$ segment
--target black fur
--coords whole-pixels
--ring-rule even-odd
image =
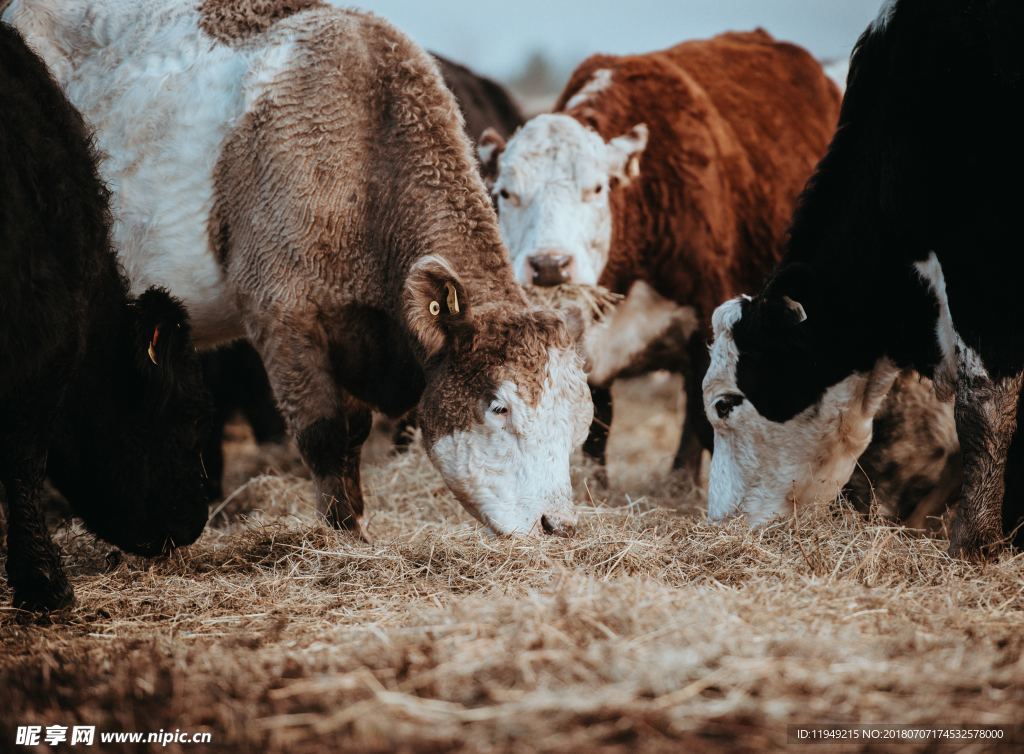
[[[108,196],[98,176],[87,129],[40,61],[11,27],[0,23],[0,355],[0,474],[9,511],[7,569],[16,605],[49,609],[70,603],[73,595],[38,508],[39,487],[46,473],[74,510],[96,534],[130,552],[151,554],[196,540],[206,522],[206,500],[199,455],[199,424],[208,408],[185,311],[166,292],[152,289],[133,301],[110,246]],[[157,326],[156,366],[147,351]]]
[[[855,372],[869,370],[881,356],[930,376],[941,357],[935,334],[938,303],[912,266],[935,252],[943,268],[953,320],[964,342],[979,353],[989,374],[997,380],[1024,369],[1024,299],[1018,291],[1021,276],[1020,177],[1024,172],[1024,46],[1024,4],[1016,0],[899,0],[888,26],[866,30],[855,48],[838,129],[828,152],[806,190],[794,220],[787,253],[759,297],[743,305],[743,317],[733,330],[740,353],[737,384],[764,417],[781,423],[817,402],[827,388]],[[785,295],[801,303],[809,317],[801,324],[781,299]]]
[[[215,407],[213,420],[204,439],[203,455],[209,480],[211,498],[218,499],[223,495],[222,481],[224,465],[223,444],[224,427],[236,413],[241,414],[251,425],[257,443],[280,443],[286,441],[285,421],[277,409],[268,377],[257,352],[247,341],[237,341],[217,350],[203,353],[201,357],[205,382],[210,391]]]

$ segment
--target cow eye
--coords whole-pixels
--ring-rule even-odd
[[[513,206],[519,206],[520,200],[518,195],[511,192],[504,188],[499,190],[498,195],[503,201],[507,202]]]
[[[728,417],[735,408],[744,402],[744,396],[737,394],[727,394],[717,399],[714,403],[714,408],[716,413],[720,419],[724,419]]]
[[[502,416],[507,415],[509,411],[508,407],[499,403],[495,402],[490,405],[490,412],[496,415]]]

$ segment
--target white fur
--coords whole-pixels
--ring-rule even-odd
[[[501,406],[509,410],[501,416],[487,408],[482,421],[471,429],[459,431],[439,439],[428,448],[428,453],[466,509],[498,534],[524,534],[540,530],[542,516],[561,524],[575,522],[571,487],[569,460],[574,449],[583,443],[592,419],[592,406],[578,356],[573,349],[562,350],[550,349],[547,376],[541,395],[535,406],[528,405],[515,382],[507,381],[500,385],[491,407]]]
[[[573,262],[567,282],[595,285],[608,259],[612,234],[612,221],[609,200],[609,180],[613,175],[627,181],[627,172],[646,145],[646,129],[605,142],[596,132],[565,114],[544,114],[531,119],[511,138],[499,161],[499,170],[493,189],[498,201],[500,230],[509,252],[517,279],[524,284],[532,284],[533,276],[528,260],[533,255],[547,252],[572,256]]]
[[[198,32],[199,14],[194,6],[175,0],[14,0],[3,17],[18,27],[51,68],[70,99],[95,129],[102,158],[101,175],[113,190],[114,243],[135,294],[154,284],[165,287],[183,300],[189,312],[198,344],[207,345],[242,335],[241,322],[232,298],[226,293],[223,272],[210,246],[207,222],[214,202],[213,173],[225,136],[284,69],[297,64],[295,46],[285,37],[268,46],[237,51]]]
[[[570,110],[586,102],[596,95],[610,87],[613,74],[611,70],[607,69],[598,69],[593,74],[586,84],[566,102],[564,109]]]
[[[890,22],[895,12],[898,0],[884,0],[877,16],[875,20],[872,24],[872,30],[876,32],[884,30]]]
[[[630,289],[626,298],[616,306],[603,322],[587,331],[584,340],[584,351],[587,357],[590,383],[595,386],[608,385],[623,371],[634,365],[635,360],[651,345],[665,336],[670,330],[681,333],[687,341],[700,325],[695,309],[689,306],[681,306],[657,293],[651,286],[643,281],[637,281]]]
[[[873,419],[899,371],[886,358],[879,361],[870,374],[855,373],[828,388],[820,401],[784,423],[773,422],[760,415],[747,399],[722,420],[713,407],[720,397],[740,393],[736,376],[739,354],[731,332],[742,315],[740,298],[721,305],[713,315],[714,341],[711,352],[711,363],[703,384],[705,408],[716,434],[708,489],[708,515],[713,521],[742,513],[753,525],[790,512],[794,505],[807,505],[834,498],[851,476],[857,460],[870,443]]]
[[[915,263],[915,269],[936,297],[939,305],[939,316],[936,323],[936,337],[942,356],[942,361],[935,371],[934,381],[937,391],[942,395],[950,395],[960,374],[986,378],[988,374],[979,355],[964,343],[955,327],[948,300],[943,269],[935,253],[931,252],[926,261]]]

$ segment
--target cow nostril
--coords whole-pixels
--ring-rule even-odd
[[[568,282],[570,278],[573,259],[572,254],[563,254],[550,251],[545,251],[528,257],[528,263],[533,273],[533,284],[541,286],[556,286]]]
[[[742,404],[744,400],[744,396],[737,394],[729,394],[717,399],[714,404],[715,410],[719,418],[726,419],[735,407]]]
[[[573,536],[575,532],[575,526],[571,521],[556,517],[549,516],[545,514],[541,518],[541,524],[545,533],[555,536],[564,537],[568,538]]]

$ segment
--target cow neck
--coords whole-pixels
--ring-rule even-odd
[[[124,384],[125,370],[131,368],[130,350],[132,346],[131,308],[127,282],[120,270],[112,253],[104,255],[102,272],[97,276],[90,294],[89,309],[82,362],[78,374],[70,387],[72,407],[84,409],[85,415],[104,410],[101,404],[106,396],[110,398],[119,393]]]
[[[878,89],[877,72],[867,60],[858,81],[852,81],[843,104],[838,129],[829,148],[801,198],[790,231],[786,254],[763,292],[770,297],[787,296],[804,305],[821,353],[834,362],[842,362],[854,369],[866,368],[885,355],[901,366],[913,366],[929,373],[934,321],[931,302],[910,265],[917,253],[913,239],[901,230],[899,218],[905,199],[893,197],[885,162],[887,155],[878,148],[885,130],[884,116],[872,93]]]

